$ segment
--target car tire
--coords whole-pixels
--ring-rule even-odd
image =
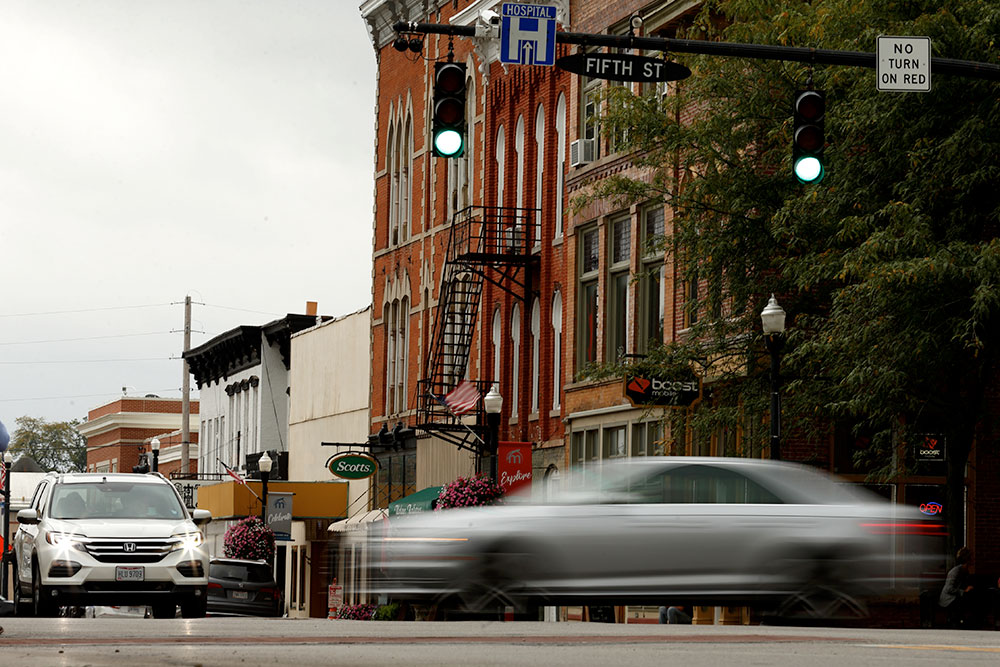
[[[202,618],[206,616],[207,601],[204,595],[196,597],[191,597],[181,602],[181,612],[182,618],[188,619],[197,618]]]
[[[22,585],[18,573],[17,563],[15,561],[13,569],[13,584],[11,593],[13,606],[13,614],[17,617],[26,617],[31,615],[33,610],[23,597]]]
[[[152,611],[152,617],[155,619],[164,619],[175,618],[177,609],[177,604],[172,600],[168,602],[161,602],[151,605]]]
[[[31,584],[32,598],[32,611],[34,616],[39,617],[51,617],[55,616],[58,610],[58,606],[54,604],[51,598],[49,589],[41,584],[41,578],[38,564],[35,562],[32,567],[32,580]]]
[[[485,553],[475,568],[467,575],[460,597],[464,603],[465,612],[479,616],[503,619],[505,607],[513,607],[516,613],[524,610],[525,604],[524,592],[522,582],[511,573],[523,573],[529,560],[525,551],[515,548],[511,550],[498,550]]]

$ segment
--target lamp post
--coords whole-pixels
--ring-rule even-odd
[[[10,546],[10,508],[11,474],[12,454],[4,449],[2,463],[4,471],[4,479],[2,491],[4,505],[2,515],[3,526],[2,533],[2,553],[0,553],[0,597],[8,599],[8,554]]]
[[[498,459],[499,427],[503,401],[503,397],[499,392],[495,382],[484,398],[484,404],[487,420],[487,447],[490,457],[490,478],[498,482]]]
[[[761,313],[761,318],[766,345],[771,357],[770,382],[771,393],[770,410],[770,458],[774,460],[780,460],[780,438],[781,434],[780,417],[780,353],[784,344],[785,318],[785,311],[780,307],[772,293],[768,303]]]
[[[273,462],[265,450],[257,463],[259,468],[262,483],[261,512],[261,521],[266,527],[267,523],[266,513],[267,505],[268,482]]]
[[[161,443],[158,438],[153,438],[150,444],[152,452],[152,472],[158,472],[158,460]]]

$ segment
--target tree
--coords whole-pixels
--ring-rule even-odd
[[[994,447],[997,434],[987,419],[986,397],[997,389],[1000,297],[1000,105],[995,82],[936,75],[931,93],[879,93],[870,69],[703,56],[680,58],[694,73],[666,98],[634,95],[622,86],[609,88],[605,127],[629,127],[620,147],[634,152],[637,171],[601,181],[582,199],[665,200],[675,211],[665,244],[683,279],[701,284],[695,306],[703,314],[685,341],[655,351],[642,364],[689,362],[713,380],[711,395],[689,417],[693,429],[740,428],[752,448],[765,444],[767,369],[758,312],[774,292],[791,318],[782,370],[787,379],[783,410],[784,433],[793,431],[815,446],[818,458],[829,441],[831,424],[841,424],[871,437],[871,446],[859,456],[873,477],[887,479],[907,468],[904,446],[924,431],[945,434],[948,442],[948,493],[951,507],[962,507],[964,467],[973,441]],[[947,0],[900,2],[709,0],[685,28],[689,38],[873,52],[878,34],[931,36],[934,56],[997,63],[1000,5],[982,0]],[[826,92],[827,177],[817,184],[802,187],[791,174],[791,103],[794,91],[810,84]],[[960,512],[951,512],[951,535],[962,536]]]
[[[50,422],[40,418],[22,416],[15,420],[15,431],[11,440],[10,449],[12,456],[16,459],[23,455],[29,456],[36,461],[43,470],[65,472],[84,471],[86,467],[86,439],[77,431],[80,420]]]

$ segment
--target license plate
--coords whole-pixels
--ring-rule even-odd
[[[232,595],[233,599],[246,600],[248,599],[248,591],[232,591]]]
[[[144,566],[116,566],[116,581],[144,581]]]

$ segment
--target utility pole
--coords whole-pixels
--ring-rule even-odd
[[[183,375],[182,382],[182,403],[181,450],[181,463],[180,472],[185,474],[190,472],[190,430],[189,426],[190,412],[190,371],[186,357],[182,356]],[[191,296],[187,295],[184,302],[183,352],[186,354],[190,349],[191,331]]]

